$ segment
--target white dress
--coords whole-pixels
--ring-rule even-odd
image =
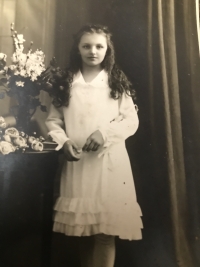
[[[137,112],[131,98],[123,94],[120,100],[115,100],[110,97],[110,89],[108,85],[108,75],[103,69],[90,83],[86,83],[80,71],[75,75],[71,90],[71,96],[69,106],[67,107],[56,108],[51,105],[46,124],[49,130],[49,134],[58,144],[57,150],[61,148],[65,142],[69,139],[73,140],[79,147],[83,147],[87,138],[99,128],[105,140],[104,146],[95,152],[83,152],[81,159],[77,162],[65,162],[62,170],[60,191],[60,195],[55,205],[54,231],[73,236],[87,236],[101,233],[118,236],[122,239],[136,240],[142,238],[141,231],[142,225],[140,208],[137,202],[133,178],[128,155],[125,146],[125,139],[135,133],[138,127],[138,119]]]

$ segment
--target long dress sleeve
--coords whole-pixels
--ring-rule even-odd
[[[104,148],[108,147],[113,144],[118,143],[125,140],[126,139],[137,131],[139,124],[139,122],[136,108],[131,97],[126,95],[127,94],[123,94],[121,98],[120,100],[119,98],[119,116],[112,121],[110,123],[99,129],[101,132],[104,138],[105,143],[104,144]]]
[[[63,115],[62,108],[57,108],[52,104],[51,103],[49,113],[45,123],[48,129],[49,130],[48,135],[52,137],[53,141],[55,141],[58,145],[56,149],[57,150],[61,149],[66,141],[69,140],[69,139],[66,134],[64,129],[65,125],[64,124],[64,120]]]

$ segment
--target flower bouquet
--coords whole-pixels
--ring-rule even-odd
[[[42,111],[46,111],[46,106],[42,105],[40,101],[39,97],[41,90],[48,91],[48,86],[47,82],[49,78],[49,67],[45,69],[44,60],[45,56],[43,52],[37,49],[34,53],[32,50],[33,41],[31,43],[27,53],[24,53],[24,43],[25,41],[22,34],[18,34],[14,29],[14,25],[12,22],[11,27],[11,31],[14,44],[14,52],[11,59],[13,64],[6,66],[6,60],[7,56],[0,52],[0,99],[2,99],[7,95],[15,99],[16,105],[11,108],[11,113],[15,116],[16,120],[17,127],[21,130],[27,131],[29,127],[29,123],[31,118],[35,112],[38,106]]]
[[[36,134],[35,132],[32,136],[20,131],[13,127],[7,127],[7,125],[4,118],[0,116],[0,154],[6,155],[7,154],[18,151],[24,152],[27,150],[42,151],[44,150],[44,146],[43,142],[46,140],[44,138],[40,136],[39,138],[35,136]]]
[[[44,62],[45,56],[41,50],[32,51],[33,42],[32,41],[26,54],[24,51],[24,38],[22,34],[18,34],[14,29],[14,23],[11,24],[11,30],[14,46],[14,52],[11,58],[12,63],[8,67],[6,63],[7,55],[3,53],[0,53],[0,99],[3,99],[6,95],[14,99],[17,105],[11,107],[11,112],[14,116],[16,120],[16,128],[9,128],[3,117],[0,117],[0,154],[8,154],[12,152],[19,151],[33,150],[37,151],[48,150],[55,150],[57,144],[51,140],[46,140],[42,137],[36,137],[36,133],[30,134],[29,124],[32,117],[38,107],[44,112],[46,111],[46,106],[41,103],[39,97],[42,90],[48,93],[52,98],[55,104],[59,94],[62,98],[62,93],[66,84],[66,72],[62,70],[57,65],[55,58],[51,60],[49,65],[46,69]]]

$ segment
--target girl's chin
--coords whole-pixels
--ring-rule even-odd
[[[84,62],[83,67],[85,66],[86,67],[93,67],[98,68],[96,67],[101,67],[101,63],[89,62],[91,63],[85,63]]]

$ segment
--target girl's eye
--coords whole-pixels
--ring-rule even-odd
[[[98,50],[99,49],[103,48],[103,46],[101,45],[97,45]]]
[[[89,49],[89,45],[84,45],[83,48],[88,49]]]

